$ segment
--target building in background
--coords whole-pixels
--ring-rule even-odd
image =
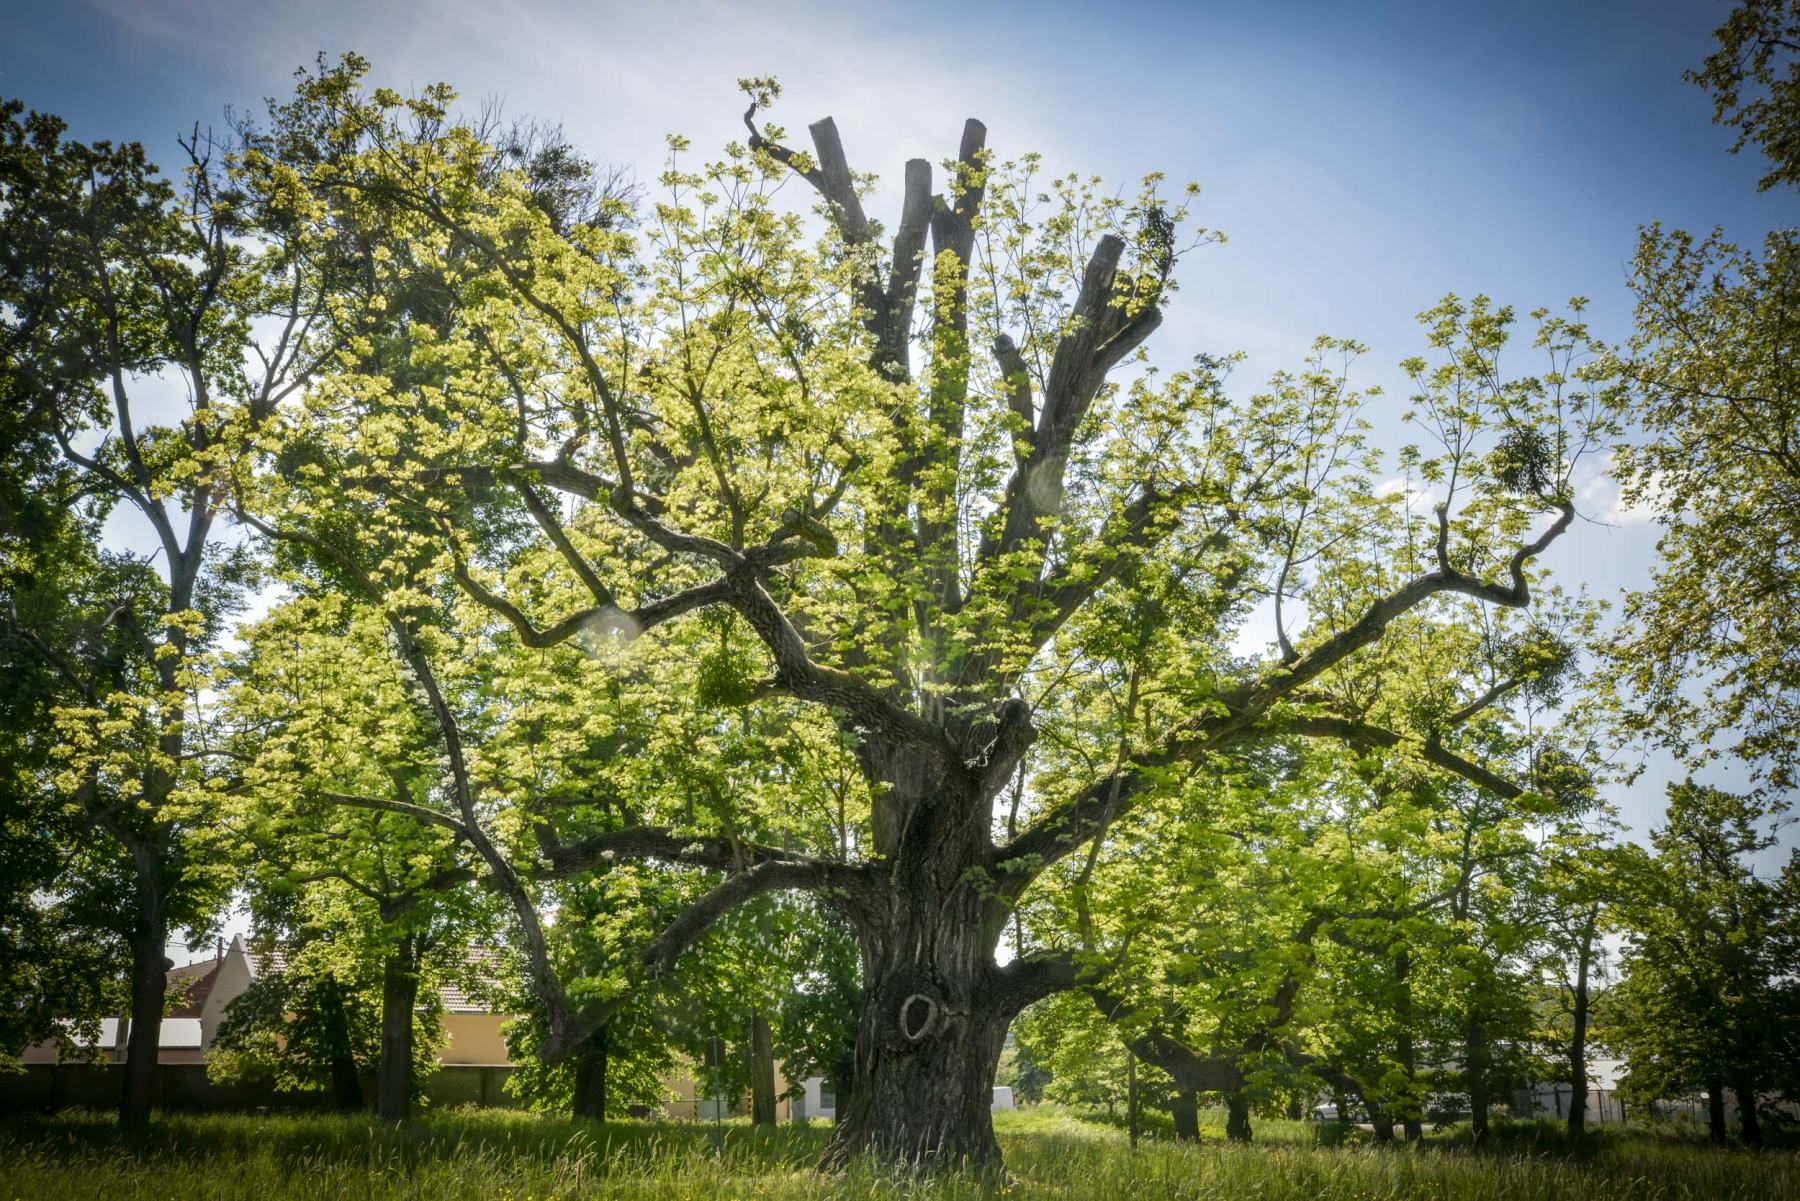
[[[251,952],[237,936],[227,945],[221,944],[214,958],[168,970],[168,994],[178,1000],[160,1026],[158,1062],[166,1064],[201,1064],[212,1047],[228,1007],[258,979],[286,968],[286,955],[279,949]],[[439,989],[445,1039],[438,1054],[442,1065],[511,1067],[501,1029],[514,1015],[495,1011],[480,995],[499,993],[492,951],[486,951],[473,964],[473,974],[485,987],[473,989],[449,983]],[[129,1027],[128,1019],[108,1018],[101,1021],[98,1061],[124,1063]],[[25,1049],[20,1058],[27,1066],[58,1063],[57,1042],[50,1040]],[[86,1053],[88,1042],[77,1035],[75,1045]]]

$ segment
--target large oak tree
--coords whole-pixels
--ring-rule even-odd
[[[1513,314],[1485,303],[1447,303],[1428,316],[1434,357],[1411,365],[1432,447],[1404,460],[1413,491],[1378,490],[1356,441],[1356,405],[1314,366],[1240,402],[1227,396],[1219,360],[1162,373],[1143,350],[1174,298],[1176,266],[1205,236],[1183,235],[1187,201],[1109,195],[1085,178],[1044,179],[1036,158],[1000,162],[973,120],[941,176],[922,159],[906,164],[897,221],[884,230],[829,118],[812,125],[810,152],[758,119],[777,89],[749,80],[748,139],[698,170],[675,139],[660,199],[635,221],[545,181],[573,159],[505,153],[487,130],[453,118],[447,88],[412,97],[362,90],[361,61],[312,74],[251,143],[242,174],[270,221],[355,258],[364,278],[342,307],[358,329],[328,378],[282,410],[239,488],[242,516],[320,581],[380,607],[442,753],[439,784],[405,811],[465,838],[519,921],[553,1056],[572,1054],[626,999],[571,1000],[550,959],[532,881],[614,858],[651,858],[712,873],[713,885],[641,952],[634,978],[649,985],[722,914],[770,890],[817,892],[856,930],[864,978],[854,1071],[830,1158],[997,1162],[988,1095],[1008,1022],[1029,1003],[1081,983],[1081,963],[1065,953],[997,957],[1015,906],[1043,873],[1225,751],[1281,736],[1368,740],[1486,785],[1498,776],[1445,730],[1387,728],[1324,686],[1407,615],[1452,596],[1515,609],[1530,604],[1535,560],[1574,520],[1568,474],[1586,446],[1589,403],[1571,363],[1586,345],[1579,323],[1544,321],[1545,373],[1514,378],[1498,368]],[[598,721],[620,697],[601,668],[615,657],[666,673],[655,711],[699,734],[732,722],[737,709],[780,715],[853,771],[867,822],[834,843],[757,838],[770,781],[680,808],[652,778],[623,798],[586,793],[583,837],[562,836],[592,780],[627,781],[632,764],[612,756],[525,765],[488,752],[531,707],[499,697],[474,710],[460,697],[474,646],[507,647],[539,677],[531,686]],[[1147,628],[1118,615],[1152,606],[1155,655],[1111,721],[1057,699],[1123,653],[1104,632]],[[1275,609],[1276,646],[1267,657],[1234,658],[1231,635],[1257,606]],[[1404,511],[1410,554],[1366,533],[1374,513]],[[817,193],[817,226],[782,200],[794,183]],[[1058,747],[1043,771],[1021,766],[1034,744]]]

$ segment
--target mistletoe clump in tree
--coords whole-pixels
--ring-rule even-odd
[[[549,959],[533,881],[612,859],[646,858],[714,873],[713,883],[636,957],[631,987],[649,985],[726,912],[770,891],[816,892],[855,930],[863,974],[854,1068],[829,1159],[997,1163],[989,1095],[1008,1022],[1027,1005],[1081,983],[1074,955],[996,956],[1020,899],[1040,876],[1129,812],[1153,806],[1215,754],[1280,735],[1370,739],[1477,778],[1492,776],[1445,737],[1420,738],[1339,708],[1319,686],[1407,614],[1449,595],[1524,607],[1534,561],[1574,520],[1568,474],[1585,444],[1568,358],[1585,340],[1579,324],[1544,323],[1553,372],[1514,381],[1496,366],[1512,315],[1481,303],[1434,314],[1441,449],[1411,464],[1440,501],[1416,526],[1422,566],[1407,576],[1352,554],[1357,510],[1404,502],[1370,488],[1320,492],[1296,464],[1345,428],[1283,425],[1291,405],[1225,397],[1216,361],[1163,375],[1142,350],[1172,301],[1187,209],[1145,191],[1123,200],[1078,177],[1042,180],[1035,158],[999,163],[974,120],[935,192],[930,163],[907,163],[898,223],[884,231],[829,119],[813,125],[811,153],[756,120],[777,89],[750,80],[749,138],[704,170],[685,170],[675,141],[661,199],[633,223],[545,186],[548,165],[451,118],[449,91],[364,93],[356,59],[304,80],[251,159],[260,201],[366,265],[346,318],[387,315],[262,443],[264,469],[241,482],[242,513],[318,581],[377,604],[436,729],[441,781],[412,812],[465,838],[520,923],[551,1057],[570,1054],[626,1003],[630,988],[572,1003]],[[575,768],[492,754],[541,703],[469,700],[467,647],[503,648],[522,666],[483,685],[532,688],[597,722],[622,697],[605,672],[649,673],[653,719],[707,738],[743,713],[803,729],[821,767],[806,788],[844,770],[855,780],[845,837],[799,839],[771,816],[787,767],[724,775],[703,806],[601,749]],[[1117,614],[1155,603],[1158,656],[1139,681],[1125,736],[1048,702],[1063,671],[1085,670],[1058,643],[1085,638],[1099,655]],[[1271,595],[1288,602],[1278,653],[1246,663],[1227,651],[1246,610]],[[795,177],[817,192],[827,231],[818,241],[778,194]],[[1022,766],[1040,739],[1076,749],[1042,772]],[[1337,548],[1312,563],[1308,539]]]

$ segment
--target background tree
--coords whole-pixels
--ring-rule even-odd
[[[20,460],[54,445],[57,467],[38,476],[58,488],[45,503],[82,509],[91,519],[64,528],[71,537],[97,537],[99,519],[116,509],[130,514],[154,541],[150,553],[81,556],[101,568],[81,585],[71,617],[86,630],[34,627],[10,592],[9,632],[55,667],[64,696],[56,710],[62,749],[54,784],[63,801],[119,845],[132,868],[131,900],[117,915],[114,934],[131,948],[130,1028],[119,1119],[130,1128],[148,1121],[164,999],[165,945],[177,927],[203,928],[220,894],[198,840],[210,825],[211,771],[202,705],[209,653],[247,580],[247,559],[214,538],[227,427],[249,434],[310,376],[326,344],[305,337],[326,302],[315,265],[288,230],[252,229],[222,149],[198,131],[183,143],[186,160],[179,184],[160,177],[137,145],[70,142],[60,121],[6,101],[0,108],[0,326],[6,390],[22,437],[5,443],[7,496],[19,498]],[[151,405],[148,394],[186,399]]]
[[[382,1118],[401,1121],[421,1088],[419,1047],[433,1045],[437,1028],[434,977],[480,975],[483,947],[493,936],[491,905],[478,889],[471,854],[445,830],[384,809],[339,805],[337,795],[375,794],[407,806],[423,796],[430,776],[418,767],[430,748],[403,681],[387,654],[378,616],[337,599],[300,596],[243,631],[245,649],[234,657],[222,714],[232,727],[245,830],[257,854],[247,882],[256,937],[281,947],[295,964],[312,954],[311,974],[348,986],[380,981],[376,1103]]]
[[[1104,1109],[1109,1117],[1123,1115],[1128,1102],[1128,1062],[1133,1053],[1122,1039],[1119,1027],[1078,992],[1055,996],[1026,1011],[1015,1026],[1018,1044],[1043,1074],[1042,1098],[1053,1103],[1086,1108]],[[1173,1097],[1168,1079],[1153,1065],[1141,1065],[1139,1084],[1148,1102],[1179,1107],[1179,1099]]]
[[[1770,788],[1792,786],[1800,747],[1794,739],[1800,668],[1791,604],[1800,466],[1792,441],[1800,422],[1800,396],[1788,353],[1800,328],[1800,311],[1790,301],[1800,280],[1800,245],[1790,233],[1772,233],[1759,253],[1738,250],[1716,233],[1703,239],[1651,227],[1641,241],[1632,285],[1638,294],[1637,329],[1620,362],[1632,417],[1642,437],[1619,446],[1613,458],[1629,503],[1654,506],[1663,531],[1651,587],[1629,596],[1612,658],[1628,728],[1669,745],[1698,767],[1719,751],[1722,739]]]
[[[1612,654],[1619,709],[1629,730],[1667,745],[1697,769],[1722,750],[1734,750],[1763,782],[1777,791],[1793,786],[1797,759],[1796,696],[1800,694],[1796,633],[1785,597],[1794,589],[1795,501],[1800,498],[1800,464],[1794,444],[1800,408],[1790,353],[1800,322],[1794,299],[1800,251],[1794,230],[1771,231],[1759,249],[1734,245],[1717,229],[1704,237],[1651,224],[1642,233],[1631,280],[1637,303],[1634,335],[1618,353],[1617,369],[1626,386],[1616,398],[1635,435],[1614,451],[1625,502],[1653,509],[1663,529],[1652,586],[1631,594]],[[1800,183],[1800,16],[1791,0],[1745,0],[1716,32],[1718,48],[1689,79],[1714,94],[1714,120],[1739,130],[1733,153],[1754,143],[1771,164],[1759,187]]]
[[[1566,1125],[1571,1136],[1580,1137],[1586,1132],[1596,1016],[1616,978],[1609,937],[1618,933],[1617,907],[1623,891],[1624,854],[1615,841],[1616,821],[1608,809],[1598,809],[1590,822],[1568,823],[1540,842],[1539,910],[1533,927],[1538,944],[1538,964],[1548,991],[1540,1006],[1541,1038],[1546,1056],[1561,1063],[1557,1076],[1571,1086]]]
[[[1776,880],[1758,877],[1749,858],[1774,844],[1766,826],[1767,810],[1744,797],[1689,783],[1670,786],[1666,823],[1652,834],[1653,855],[1641,856],[1620,905],[1628,926],[1622,980],[1607,1039],[1629,1063],[1621,1087],[1635,1102],[1705,1092],[1712,1141],[1726,1141],[1725,1089],[1733,1090],[1743,1141],[1754,1146],[1763,1140],[1759,1100],[1770,1089],[1791,1087],[1796,1012],[1795,907],[1800,860],[1792,858]]]
[[[106,659],[123,654],[117,636],[93,629],[94,612],[85,599],[106,573],[77,514],[38,513],[45,524],[26,529],[41,498],[55,490],[26,490],[0,509],[0,589],[9,605],[8,621],[0,625],[0,955],[12,968],[0,984],[0,1046],[8,1055],[47,1039],[59,1040],[59,1054],[74,1057],[78,1032],[90,1050],[98,1048],[100,1019],[124,1011],[130,959],[119,916],[131,909],[131,867],[118,843],[95,835],[93,815],[58,789],[60,731],[55,711],[75,700],[67,679],[33,641],[18,632],[28,628],[50,645],[83,646],[81,657]]]
[[[507,1028],[509,1055],[521,1066],[507,1086],[536,1107],[558,1109],[598,1121],[625,1115],[634,1106],[659,1107],[668,1099],[665,1081],[682,1063],[683,1031],[651,997],[625,1007],[572,1055],[549,1063],[541,1050],[548,1033],[536,996],[523,987],[515,1004],[525,1016]],[[679,881],[635,863],[620,863],[578,876],[553,888],[557,919],[553,932],[559,975],[575,988],[616,989],[623,968],[638,944],[687,902]],[[691,959],[681,983],[703,991],[711,985]]]
[[[1746,0],[1736,6],[1714,35],[1718,45],[1699,70],[1687,72],[1688,80],[1709,90],[1714,98],[1714,123],[1735,127],[1739,134],[1732,148],[1733,154],[1752,144],[1765,156],[1771,168],[1758,183],[1761,190],[1800,183],[1800,11],[1791,0]]]
[[[217,1030],[207,1062],[208,1079],[231,1083],[249,1083],[284,1092],[328,1092],[334,1107],[347,1112],[365,1107],[365,1078],[378,1072],[382,1048],[379,980],[360,970],[366,964],[335,942],[335,929],[288,927],[288,950],[265,943],[255,951],[263,967],[248,989],[233,1000]]]

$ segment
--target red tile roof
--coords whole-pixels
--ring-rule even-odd
[[[504,1012],[493,1007],[505,996],[505,978],[509,975],[507,953],[502,947],[476,946],[466,951],[462,969],[439,985],[440,1001],[446,1013],[477,1014]],[[274,945],[246,951],[253,976],[259,977],[267,973],[279,974],[287,969],[288,953],[285,947]]]
[[[181,997],[180,1003],[168,1012],[168,1017],[198,1018],[215,981],[223,959],[214,959],[171,969],[166,973],[168,989]]]

